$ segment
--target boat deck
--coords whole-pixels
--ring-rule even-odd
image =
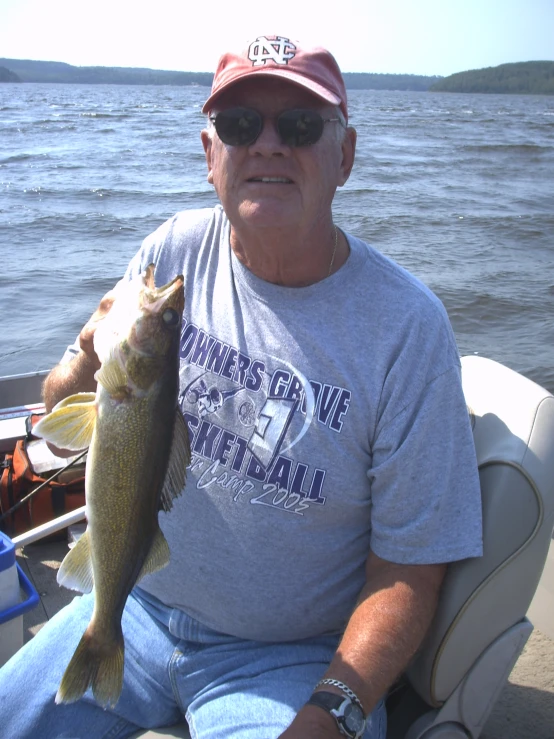
[[[40,597],[40,603],[33,609],[24,613],[23,623],[24,627],[24,642],[29,641],[40,629],[44,624],[75,597],[76,593],[58,585],[56,579],[57,571],[68,549],[66,540],[44,542],[43,541],[28,545],[17,551],[17,561],[31,581]]]
[[[499,698],[481,736],[481,739],[554,739],[554,640],[535,629]],[[59,540],[52,542],[40,542],[28,545],[18,551],[18,561],[33,583],[41,598],[41,604],[24,616],[24,640],[29,641],[51,617],[74,597],[75,593],[59,587],[56,581],[56,572],[68,549],[66,541]]]

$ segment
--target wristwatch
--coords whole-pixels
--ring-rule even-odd
[[[335,720],[341,734],[351,739],[362,739],[366,724],[366,720],[362,709],[360,705],[347,697],[324,691],[315,691],[306,704],[318,706],[328,712]]]

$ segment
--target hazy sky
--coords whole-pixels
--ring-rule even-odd
[[[260,35],[277,34],[324,45],[334,53],[343,71],[440,75],[516,61],[554,60],[554,0],[316,0],[288,0],[270,3],[247,0],[101,0],[86,2],[75,0],[0,0],[0,57],[60,61],[76,65],[121,66],[190,71],[213,71],[220,53],[228,48],[238,47]]]

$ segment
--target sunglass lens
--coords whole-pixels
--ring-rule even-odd
[[[315,143],[320,139],[323,132],[324,124],[323,118],[317,112],[310,110],[295,109],[283,112],[278,118],[278,128],[281,138],[286,145],[293,147],[309,146]]]
[[[262,119],[259,113],[253,109],[236,107],[219,113],[215,117],[215,125],[216,131],[219,137],[225,144],[233,146],[239,146],[248,145],[254,142],[260,134],[262,127]]]

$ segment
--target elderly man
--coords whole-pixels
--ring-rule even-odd
[[[442,304],[417,279],[333,222],[332,203],[336,189],[346,183],[354,163],[356,133],[348,124],[347,98],[342,75],[331,53],[280,37],[260,36],[241,52],[222,56],[204,109],[209,121],[201,135],[209,174],[222,206],[178,214],[147,239],[125,274],[128,280],[154,261],[158,285],[184,274],[186,302],[181,341],[181,405],[191,434],[192,458],[185,491],[170,514],[159,517],[172,554],[168,567],[144,578],[129,597],[123,619],[126,647],[124,689],[114,709],[102,710],[89,693],[77,703],[56,705],[53,700],[62,674],[90,617],[91,597],[78,598],[5,667],[1,686],[10,737],[124,737],[141,727],[166,726],[187,717],[192,736],[201,739],[339,739],[382,739],[387,729],[383,697],[417,649],[431,622],[447,562],[481,555],[480,497],[474,450],[461,386],[458,351]],[[92,346],[93,330],[111,304],[107,298],[82,332],[71,357],[53,370],[44,388],[47,407],[76,390],[93,390],[98,361]]]

